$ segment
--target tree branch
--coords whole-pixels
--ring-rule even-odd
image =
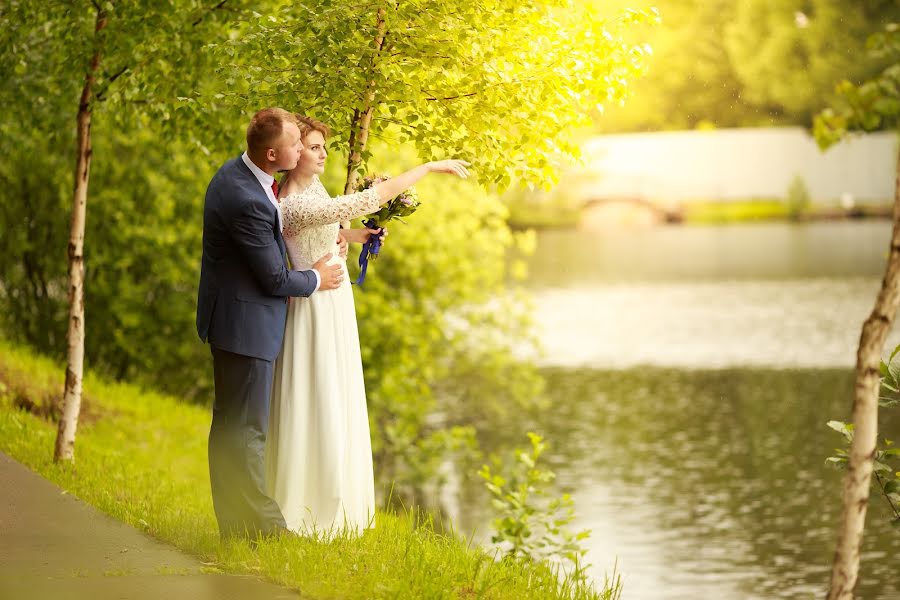
[[[129,66],[126,65],[121,69],[113,75],[108,78],[108,82],[111,83],[115,81],[117,79],[129,69]]]
[[[217,4],[210,8],[206,13],[202,15],[193,22],[191,26],[195,27],[201,23],[206,17],[213,12],[222,8],[226,4],[227,0],[222,0]]]
[[[472,92],[470,93],[460,94],[453,96],[445,97],[441,97],[429,96],[424,99],[430,101],[446,101],[468,97],[470,97],[478,95],[478,92]]]
[[[111,76],[107,78],[103,87],[96,92],[95,96],[95,100],[101,102],[105,100],[107,92],[111,84],[115,82],[120,77],[130,70],[133,72],[138,69],[132,70],[130,65],[125,65]],[[222,9],[228,0],[220,0],[216,5],[210,8],[207,12],[196,19],[190,26],[195,27],[203,21],[208,15],[217,10]],[[92,0],[92,2],[97,9],[101,10],[97,0]],[[138,68],[147,62],[138,63]]]
[[[894,514],[895,518],[900,519],[900,511],[895,505],[890,497],[887,493],[885,487],[884,482],[880,474],[876,471],[874,475],[883,495],[889,503],[891,509]]]

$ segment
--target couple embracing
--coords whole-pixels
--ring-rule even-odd
[[[360,349],[353,297],[346,268],[346,242],[362,243],[381,232],[362,229],[341,230],[338,223],[373,212],[429,173],[444,173],[467,177],[466,163],[455,160],[429,162],[358,193],[331,198],[318,178],[324,169],[328,126],[318,121],[277,108],[259,110],[247,128],[247,152],[221,166],[208,185],[203,214],[203,247],[196,325],[201,339],[210,343],[213,360],[215,395],[208,450],[213,504],[221,536],[256,539],[291,532],[361,530],[374,525],[374,477]],[[285,173],[279,186],[274,177],[279,172]]]

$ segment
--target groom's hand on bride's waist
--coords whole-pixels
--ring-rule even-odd
[[[330,253],[322,257],[311,267],[318,272],[320,280],[319,290],[327,290],[339,288],[343,280],[343,270],[339,264],[331,265],[326,264],[334,256]]]

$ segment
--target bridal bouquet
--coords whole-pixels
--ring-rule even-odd
[[[402,218],[411,215],[416,211],[420,204],[415,188],[411,187],[386,203],[378,212],[370,215],[366,221],[372,221],[374,226],[365,225],[372,228],[384,227],[391,219],[396,219],[405,224]],[[369,175],[362,179],[358,187],[359,191],[367,189],[390,178],[388,175]]]
[[[414,213],[420,205],[416,191],[411,187],[390,200],[377,212],[369,215],[363,222],[366,227],[373,230],[385,227],[388,222],[395,219],[405,224],[402,217],[406,217]],[[379,255],[382,239],[378,236],[370,236],[369,240],[364,244],[359,257],[360,274],[355,284],[362,284],[365,278],[369,257],[375,259]],[[382,175],[370,175],[363,178],[357,187],[357,191],[362,191],[390,178],[390,176],[381,174]]]

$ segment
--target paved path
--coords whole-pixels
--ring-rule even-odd
[[[202,572],[202,565],[198,559],[150,538],[133,528],[99,512],[0,452],[0,599],[9,600],[298,600],[298,593],[255,578]]]

